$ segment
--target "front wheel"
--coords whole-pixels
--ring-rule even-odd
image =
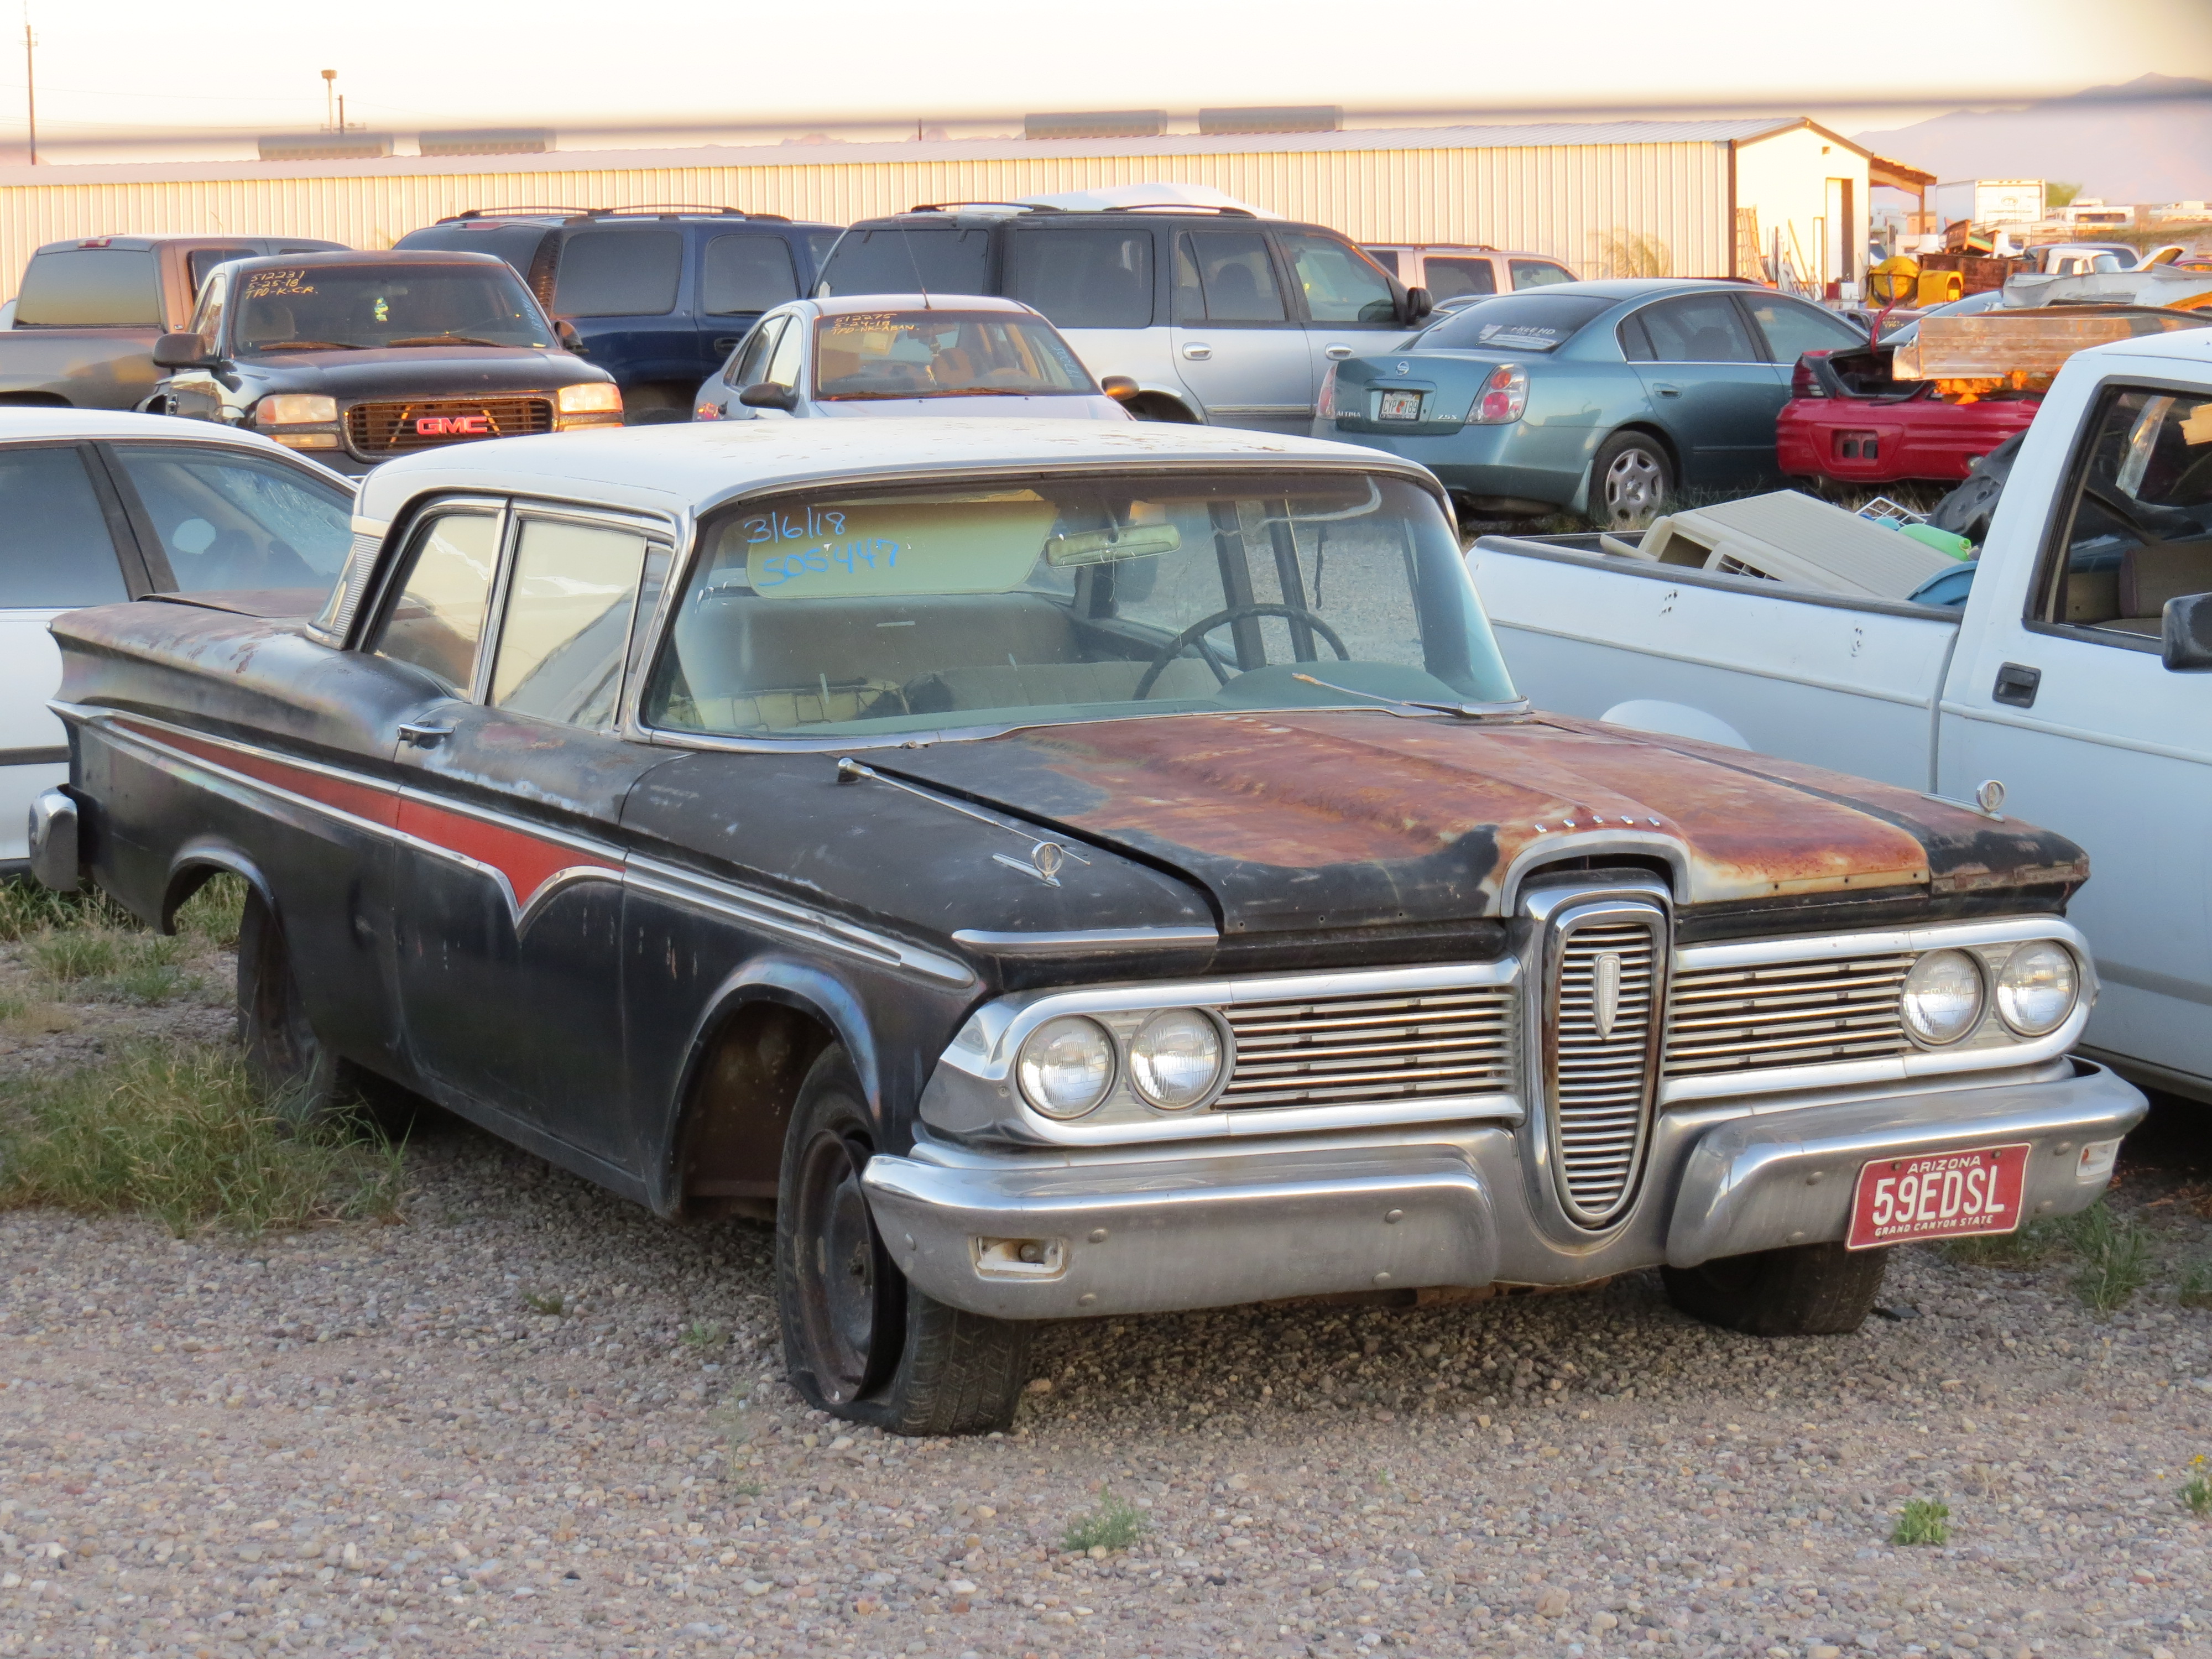
[[[791,1381],[811,1407],[901,1435],[969,1434],[1003,1429],[1011,1422],[1025,1377],[1030,1326],[968,1313],[936,1301],[907,1283],[877,1233],[860,1178],[873,1151],[872,1129],[857,1073],[843,1048],[833,1045],[818,1058],[799,1089],[786,1139],[777,1208],[777,1287],[787,1367]]]
[[[1641,529],[1666,510],[1676,488],[1673,460],[1662,444],[1648,434],[1626,431],[1607,440],[1593,460],[1589,516],[1603,530]]]
[[[1848,1334],[1857,1330],[1869,1314],[1882,1283],[1890,1252],[1886,1249],[1850,1252],[1839,1242],[1779,1249],[1716,1260],[1691,1268],[1662,1267],[1662,1276],[1669,1301],[1683,1313],[1722,1328],[1761,1336]]]

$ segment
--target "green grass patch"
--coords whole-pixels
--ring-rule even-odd
[[[183,935],[167,935],[105,925],[44,930],[23,943],[27,965],[59,1000],[119,1002],[147,1006],[186,995],[198,988],[198,981],[180,964],[193,941]]]
[[[1915,1498],[1908,1501],[1899,1514],[1890,1540],[1899,1546],[1943,1545],[1948,1542],[1950,1534],[1948,1505],[1936,1500]]]
[[[2194,1262],[2185,1269],[2177,1285],[2177,1297],[2182,1305],[2192,1308],[2212,1308],[2212,1259]]]
[[[2058,1222],[2029,1221],[2008,1234],[1976,1236],[1949,1240],[1939,1247],[1945,1258],[1960,1265],[2019,1268],[2041,1267],[2067,1253],[2069,1246]]]
[[[222,949],[236,947],[247,889],[243,878],[224,872],[213,876],[176,911],[175,921],[180,934]]]
[[[2101,1199],[2089,1208],[2055,1224],[2080,1265],[2069,1283],[2084,1304],[2100,1314],[2113,1312],[2152,1281],[2156,1268],[2150,1232],[2136,1223],[2119,1219]]]
[[[2198,1518],[2212,1518],[2212,1474],[2208,1474],[2206,1455],[2200,1454],[2191,1459],[2191,1476],[2179,1490],[2179,1496],[2184,1506]]]
[[[523,1292],[522,1300],[528,1310],[541,1316],[562,1316],[567,1310],[563,1294],[558,1291],[541,1293]]]
[[[0,880],[0,943],[10,943],[47,931],[92,927],[137,926],[134,918],[95,890],[73,894],[57,893],[27,876]]]
[[[728,1333],[724,1327],[714,1322],[697,1321],[691,1323],[682,1334],[681,1340],[684,1346],[701,1352],[718,1350],[728,1345]]]
[[[1099,1504],[1071,1522],[1064,1535],[1063,1547],[1069,1552],[1088,1552],[1097,1547],[1115,1552],[1131,1547],[1149,1529],[1149,1522],[1142,1512],[1109,1492],[1103,1494]]]
[[[301,1129],[290,1124],[255,1087],[234,1050],[214,1046],[134,1046],[101,1065],[0,1091],[0,1205],[50,1206],[91,1214],[137,1212],[153,1215],[179,1237],[218,1224],[249,1236],[337,1218],[397,1217],[404,1192],[401,1149],[363,1126],[349,1122]]]

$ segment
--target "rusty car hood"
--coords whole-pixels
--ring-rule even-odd
[[[1874,891],[1939,894],[2031,886],[2069,890],[2087,876],[2086,855],[2063,837],[1893,787],[1724,748],[1552,715],[1478,724],[1374,711],[1193,715],[1061,725],[868,757],[879,769],[1042,821],[1182,873],[1211,894],[1227,933],[1498,917],[1511,882],[1533,864],[1593,856],[1663,858],[1676,869],[1677,891],[1687,904]]]

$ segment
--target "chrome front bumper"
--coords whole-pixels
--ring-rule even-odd
[[[2024,1206],[2028,1215],[2069,1215],[2093,1202],[2107,1182],[2076,1176],[2080,1146],[2124,1135],[2145,1113],[2143,1096],[2105,1068],[2073,1059],[2008,1081],[1825,1097],[1797,1104],[1717,1103],[1660,1114],[1641,1197],[1624,1221],[1601,1235],[1571,1228],[1549,1205],[1513,1127],[1480,1124],[1320,1139],[1291,1146],[1000,1154],[926,1139],[908,1157],[876,1156],[863,1177],[876,1222],[894,1258],[915,1285],[941,1301],[981,1315],[1029,1319],[1161,1311],[1380,1288],[1574,1284],[1664,1262],[1676,1266],[1845,1236],[1858,1169],[1873,1159],[2019,1141],[2032,1145]]]

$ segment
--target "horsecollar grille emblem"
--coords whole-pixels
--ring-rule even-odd
[[[1594,1021],[1600,1041],[1609,1040],[1613,1034],[1620,1010],[1622,969],[1621,957],[1617,952],[1606,952],[1597,957],[1595,969]]]

